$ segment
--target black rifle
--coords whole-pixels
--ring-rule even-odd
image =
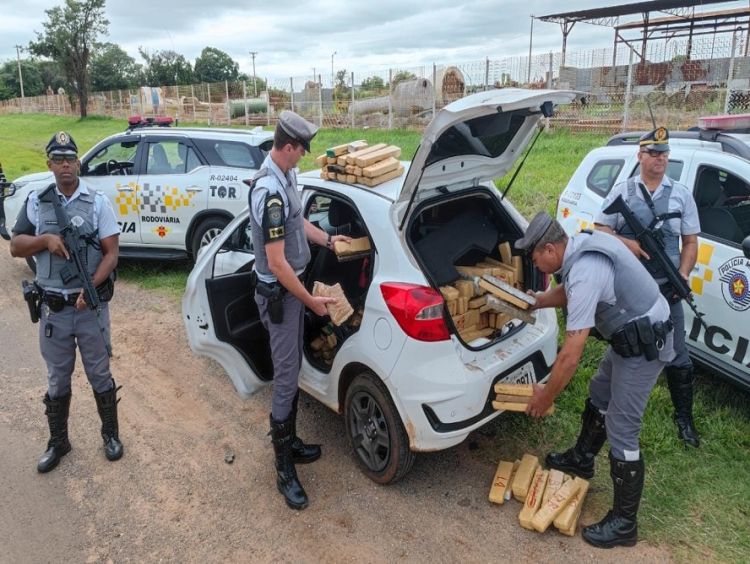
[[[687,303],[703,326],[708,329],[707,325],[703,318],[704,314],[698,311],[693,300],[692,293],[688,284],[667,254],[659,240],[651,230],[644,226],[628,206],[620,195],[602,212],[608,215],[620,213],[633,232],[642,249],[661,266],[667,278],[668,282],[673,288],[676,295]]]
[[[54,183],[40,197],[40,201],[48,202],[53,204],[60,230],[59,234],[62,238],[69,255],[71,264],[64,267],[61,271],[61,277],[64,284],[66,284],[75,278],[79,279],[83,288],[85,304],[91,309],[96,311],[97,321],[108,355],[112,358],[112,348],[107,336],[107,331],[101,313],[101,300],[87,267],[87,245],[87,237],[80,232],[80,224],[76,225],[63,208],[54,190]]]

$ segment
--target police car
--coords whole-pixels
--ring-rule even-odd
[[[272,146],[273,133],[257,128],[251,130],[204,128],[169,127],[172,118],[142,119],[137,116],[130,119],[128,129],[123,133],[110,136],[98,143],[81,157],[81,176],[90,187],[101,191],[111,200],[120,230],[120,257],[174,259],[197,255],[198,250],[210,242],[247,204],[247,188],[241,181],[255,172]],[[55,179],[50,171],[22,176],[14,181],[5,190],[3,204],[9,233],[29,192],[48,186]]]
[[[750,248],[750,116],[722,116],[701,119],[699,128],[690,131],[670,132],[670,151],[667,175],[690,188],[697,204],[701,227],[697,262],[689,280],[696,304],[709,328],[704,328],[691,309],[685,304],[686,340],[690,354],[697,363],[723,376],[744,389],[750,390]],[[592,150],[582,161],[559,198],[556,217],[569,234],[588,228],[593,228],[593,221],[611,187],[640,172],[636,154],[641,131],[613,136],[605,146]]]
[[[369,238],[373,250],[341,263],[331,251],[312,246],[312,259],[303,277],[309,291],[315,281],[340,284],[354,309],[362,312],[359,324],[329,328],[327,319],[306,313],[300,387],[333,410],[344,415],[346,431],[357,461],[365,474],[378,483],[394,482],[407,473],[417,452],[449,448],[498,415],[492,406],[494,383],[499,381],[532,383],[547,378],[556,354],[558,327],[554,310],[540,310],[534,324],[512,320],[491,338],[477,337],[466,343],[458,333],[438,288],[458,278],[453,264],[470,265],[490,254],[499,259],[497,244],[521,238],[528,223],[491,182],[508,171],[536,131],[540,117],[550,115],[554,105],[573,101],[575,92],[504,89],[475,94],[446,106],[428,126],[416,155],[402,176],[372,188],[320,179],[318,170],[298,176],[305,217],[330,233]],[[271,383],[273,372],[267,334],[262,326],[252,294],[253,252],[246,209],[203,251],[189,277],[181,305],[191,349],[219,361],[240,394],[246,396]],[[538,290],[546,288],[547,280],[526,257],[522,258],[525,286]],[[330,358],[317,358],[313,341],[328,329],[335,339]]]

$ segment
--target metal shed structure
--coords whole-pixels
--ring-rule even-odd
[[[561,67],[565,65],[567,39],[575,24],[580,22],[615,28],[613,64],[615,64],[618,44],[623,43],[640,56],[641,61],[645,61],[648,39],[669,39],[677,37],[688,37],[688,59],[690,55],[690,46],[694,35],[710,33],[722,33],[733,32],[739,29],[747,31],[750,27],[750,8],[744,8],[710,12],[696,13],[695,8],[713,4],[728,3],[728,0],[651,0],[601,8],[545,15],[534,18],[542,21],[560,24],[563,36],[562,47],[562,62]],[[639,14],[643,17],[641,21],[620,24],[620,17]],[[640,33],[640,37],[634,38],[624,36],[628,33]],[[632,44],[640,40],[640,49],[636,49]],[[653,13],[664,14],[664,16],[653,18]],[[748,47],[746,43],[745,53]]]

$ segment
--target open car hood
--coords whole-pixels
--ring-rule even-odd
[[[551,115],[555,106],[571,102],[580,94],[574,91],[556,90],[531,90],[508,88],[477,93],[453,102],[440,111],[428,126],[407,173],[395,208],[400,225],[411,204],[420,200],[422,196],[441,186],[472,186],[501,177],[507,173],[529,142],[540,118]]]

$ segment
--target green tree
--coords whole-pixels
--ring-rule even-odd
[[[412,80],[417,78],[417,76],[411,72],[402,70],[397,72],[393,77],[393,86],[400,82],[405,81]]]
[[[139,52],[146,62],[144,73],[147,84],[151,86],[164,86],[182,84],[191,84],[195,82],[193,70],[189,61],[182,55],[170,50],[155,51],[152,55],[139,46]]]
[[[225,80],[234,81],[238,80],[239,72],[239,65],[226,53],[214,47],[205,47],[202,51],[200,56],[195,60],[194,73],[197,81],[211,83],[225,81]]]
[[[10,60],[0,66],[0,98],[2,100],[20,97],[21,93],[18,71],[18,65],[16,61]],[[38,96],[45,93],[45,87],[39,63],[29,59],[21,60],[21,69],[23,80],[25,96]]]
[[[346,69],[342,69],[336,72],[335,78],[334,97],[337,98],[347,98],[350,94],[350,88],[347,82],[348,78]]]
[[[105,0],[65,0],[64,5],[45,11],[48,20],[43,23],[44,32],[37,34],[37,41],[29,43],[29,47],[32,53],[49,58],[57,62],[63,70],[69,86],[78,98],[80,115],[86,118],[89,89],[89,65],[92,48],[96,45],[97,38],[102,34],[106,35],[109,22],[104,16]]]
[[[104,43],[95,50],[91,59],[91,85],[93,91],[107,91],[132,88],[138,86],[143,76],[142,67],[136,61],[117,45],[112,43]]]
[[[383,79],[378,76],[373,76],[367,78],[362,81],[361,86],[361,90],[381,90],[385,88],[385,83]]]
[[[67,85],[67,79],[61,67],[57,62],[50,60],[37,61],[45,88],[50,87],[54,93],[57,93],[59,88],[65,88]]]

